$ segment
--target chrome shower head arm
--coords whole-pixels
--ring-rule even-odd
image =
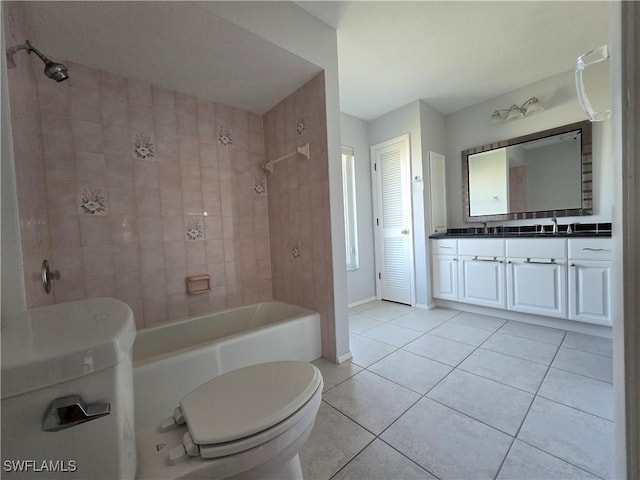
[[[26,40],[24,47],[30,55],[33,51],[45,64],[50,62],[50,60],[44,55],[34,47],[32,45],[29,41],[30,40]]]

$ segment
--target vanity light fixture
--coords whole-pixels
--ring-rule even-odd
[[[503,110],[495,110],[491,116],[491,120],[493,124],[501,123],[522,118],[534,112],[539,111],[544,109],[539,100],[534,96],[527,100],[520,106],[514,104],[509,109]]]

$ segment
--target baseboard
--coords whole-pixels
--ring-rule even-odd
[[[517,312],[474,305],[452,301],[436,299],[435,302],[438,307],[449,308],[466,312],[473,313],[501,318],[507,320],[511,320],[570,331],[580,333],[608,338],[612,338],[612,327],[592,324],[582,322]]]
[[[338,356],[337,361],[338,364],[351,360],[353,357],[352,353],[350,351],[342,355]]]
[[[417,304],[416,303],[415,308],[419,309],[428,310],[434,309],[436,307],[435,303],[431,303],[426,305],[424,304]]]
[[[361,300],[348,304],[348,308],[352,308],[363,304],[371,302],[376,300],[376,298],[377,297],[374,296]]]

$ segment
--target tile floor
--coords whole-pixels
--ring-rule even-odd
[[[612,343],[607,339],[447,309],[421,310],[386,302],[372,302],[349,310],[352,361],[337,365],[322,359],[314,362],[322,371],[325,383],[323,398],[313,433],[300,454],[305,480],[386,479],[582,479],[611,478],[613,455]]]

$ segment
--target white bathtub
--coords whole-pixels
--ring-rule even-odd
[[[152,327],[138,331],[133,348],[135,419],[135,430],[156,424],[164,418],[170,416],[182,397],[201,384],[223,373],[256,363],[280,360],[292,360],[313,361],[321,356],[321,331],[319,314],[305,308],[276,301],[249,305]]]

